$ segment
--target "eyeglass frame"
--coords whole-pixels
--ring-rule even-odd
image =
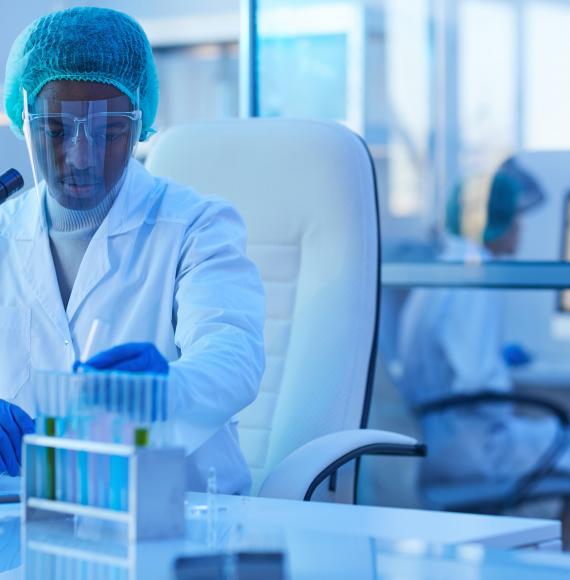
[[[142,120],[142,112],[139,108],[132,111],[95,112],[84,117],[78,117],[70,113],[31,113],[25,110],[22,113],[23,120],[29,123],[36,120],[45,119],[66,119],[73,120],[74,126],[73,144],[76,145],[79,135],[79,126],[83,124],[83,131],[90,145],[94,139],[88,130],[88,122],[94,118],[104,118],[112,116],[120,116],[129,118],[134,122]]]

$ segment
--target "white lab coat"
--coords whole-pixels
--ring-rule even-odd
[[[455,394],[470,393],[488,389],[504,392],[511,390],[512,384],[508,368],[501,355],[503,322],[502,301],[504,297],[500,291],[483,289],[443,289],[419,289],[412,291],[406,302],[401,316],[399,350],[403,373],[400,384],[403,395],[412,408],[422,403]],[[422,420],[423,435],[430,451],[421,465],[420,487],[424,489],[438,484],[497,481],[513,478],[529,469],[552,441],[555,429],[554,419],[532,420],[514,415],[511,406],[482,405],[474,408],[457,409],[431,415]],[[449,237],[441,259],[450,261],[485,260],[490,258],[486,251],[465,240]],[[570,456],[565,456],[559,465],[561,469],[570,471]]]
[[[100,349],[127,342],[151,341],[170,362],[170,405],[176,442],[187,446],[187,489],[205,490],[209,467],[216,468],[219,490],[228,493],[246,493],[250,484],[249,472],[240,450],[234,415],[255,399],[264,366],[263,342],[264,298],[259,275],[253,263],[245,256],[245,228],[236,211],[224,200],[202,197],[188,188],[150,175],[137,161],[131,159],[124,184],[110,212],[94,236],[84,256],[66,310],[62,304],[47,235],[42,202],[33,189],[0,206],[0,397],[15,402],[33,416],[35,412],[31,378],[33,369],[68,370],[83,351],[93,318],[103,318],[111,322],[110,334],[97,344]]]

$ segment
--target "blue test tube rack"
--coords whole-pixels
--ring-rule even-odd
[[[139,447],[132,445],[101,442],[41,435],[25,435],[23,449],[22,518],[25,522],[75,516],[82,516],[126,525],[128,542],[177,537],[184,535],[184,503],[185,483],[184,462],[185,452],[183,448],[173,447]],[[50,458],[62,453],[72,453],[86,457],[105,457],[110,461],[119,460],[126,464],[124,483],[127,493],[126,501],[121,507],[103,507],[100,503],[93,505],[78,493],[75,501],[56,499],[54,495],[46,498],[46,488],[37,482],[54,476],[45,470]],[[81,473],[61,473],[61,467],[55,477],[83,477]],[[88,485],[98,485],[99,474],[92,474]],[[66,466],[81,470],[81,465],[66,462]]]

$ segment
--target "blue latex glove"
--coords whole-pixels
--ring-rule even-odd
[[[522,345],[514,343],[504,345],[502,352],[503,357],[505,361],[509,366],[516,367],[525,365],[530,363],[533,358],[530,354]]]
[[[143,372],[161,374],[167,374],[169,370],[168,362],[152,343],[127,343],[99,353],[83,363],[79,361],[75,362],[73,368],[75,372],[79,369],[90,370],[112,370],[134,372]]]
[[[30,416],[19,407],[4,400],[0,400],[0,473],[6,472],[11,476],[16,476],[20,475],[21,457],[22,439],[25,434],[35,432],[35,427],[34,422]]]

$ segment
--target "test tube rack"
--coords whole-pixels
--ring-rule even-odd
[[[127,528],[128,542],[183,536],[185,527],[184,510],[185,477],[184,468],[184,448],[166,447],[155,448],[40,435],[25,435],[23,447],[22,518],[24,522],[81,516],[124,524]],[[79,453],[89,456],[120,458],[128,462],[125,485],[128,491],[125,509],[114,509],[86,504],[85,502],[63,501],[38,493],[37,479],[43,476],[42,467],[50,453],[54,455],[60,451]]]
[[[58,580],[152,580],[169,577],[172,564],[185,549],[185,542],[183,538],[166,542],[153,542],[117,544],[105,537],[91,537],[77,532],[75,524],[72,520],[58,519],[59,520],[36,521],[23,527],[21,536],[22,556],[22,578],[52,578],[47,571],[53,571]]]

